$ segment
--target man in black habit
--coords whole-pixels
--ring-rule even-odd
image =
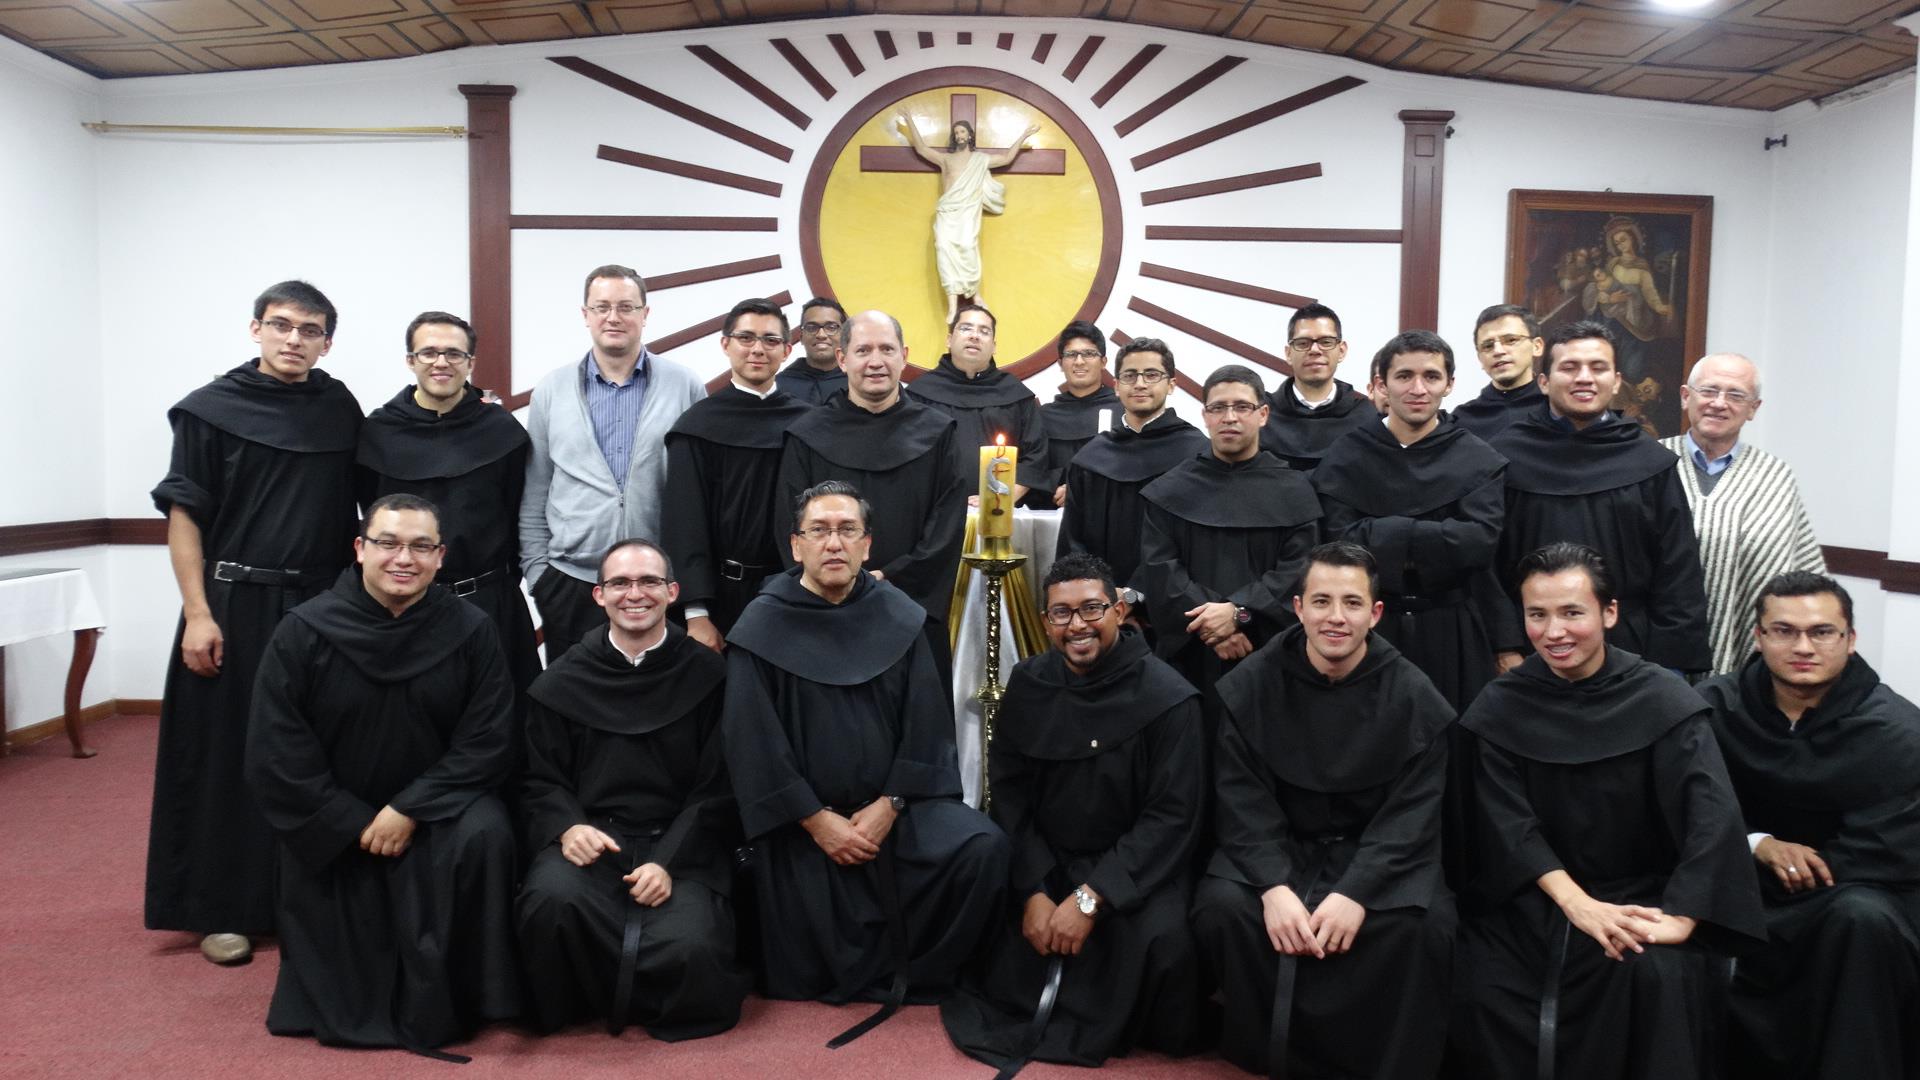
[[[1067,498],[1066,470],[1074,455],[1101,431],[1115,428],[1123,410],[1119,397],[1104,382],[1107,340],[1092,322],[1074,321],[1061,331],[1057,344],[1058,365],[1063,381],[1053,401],[1040,406],[1040,415],[1048,442],[1045,480],[1029,496],[1026,505],[1041,510],[1064,506]]]
[[[906,389],[906,395],[954,418],[956,426],[951,461],[964,486],[972,486],[978,469],[977,447],[993,444],[1002,435],[1007,445],[1018,447],[1019,455],[1014,492],[1015,501],[1026,499],[1029,489],[1047,490],[1050,466],[1047,436],[1036,397],[1017,376],[998,368],[994,358],[996,321],[989,310],[975,302],[961,303],[951,323],[947,349],[932,370],[925,372]]]
[[[1008,868],[1008,839],[989,819],[961,803],[951,708],[924,634],[924,612],[898,589],[860,569],[868,554],[870,516],[857,488],[830,480],[802,492],[795,501],[790,544],[799,569],[770,578],[736,624],[730,642],[723,723],[727,761],[752,856],[763,943],[766,993],[773,998],[882,1001],[882,1009],[829,1044],[841,1046],[891,1015],[904,1000],[931,1001],[945,993],[998,907]]]
[[[1318,536],[1319,506],[1308,479],[1276,457],[1260,453],[1260,442],[1268,408],[1258,374],[1243,366],[1227,365],[1210,374],[1203,387],[1204,415],[1210,438],[1210,449],[1174,467],[1140,490],[1145,504],[1139,566],[1131,583],[1144,591],[1156,639],[1156,650],[1208,697],[1208,717],[1212,717],[1213,688],[1219,677],[1294,620],[1289,600]]]
[[[1463,427],[1488,442],[1515,421],[1538,411],[1545,399],[1536,376],[1535,364],[1546,352],[1536,317],[1522,305],[1502,304],[1485,308],[1475,321],[1473,340],[1479,362],[1490,381],[1478,396],[1454,408],[1453,417]]]
[[[1046,624],[1053,649],[1016,666],[1009,680],[990,752],[991,815],[1010,837],[1014,850],[1008,900],[983,962],[941,1010],[946,1029],[960,1050],[993,1064],[1039,1059],[1093,1067],[1137,1045],[1176,1054],[1194,1051],[1202,1031],[1200,965],[1186,918],[1193,848],[1199,842],[1207,776],[1197,691],[1149,650],[1137,631],[1123,625],[1128,613],[1107,565],[1091,555],[1071,554],[1054,561],[1044,582]],[[1050,985],[1055,996],[1036,1040],[1036,1004]]]
[[[874,567],[866,573],[891,584],[924,609],[925,633],[944,684],[951,656],[947,617],[959,565],[970,483],[953,469],[959,446],[952,417],[901,394],[901,374],[909,356],[897,321],[882,311],[867,311],[852,318],[841,329],[843,366],[849,377],[849,389],[791,424],[782,452],[775,527],[780,534],[792,529],[791,508],[801,491],[828,479],[844,480],[869,495],[879,516],[868,523],[867,554]],[[783,551],[782,560],[794,566],[798,553]]]
[[[514,692],[490,619],[446,590],[431,588],[444,553],[436,508],[416,496],[394,493],[374,502],[354,546],[360,566],[343,571],[331,589],[294,609],[275,631],[260,667],[245,748],[247,783],[281,842],[278,889],[279,976],[266,1021],[270,1033],[311,1036],[328,1045],[404,1048],[436,1057],[433,1048],[468,1036],[481,1022],[517,1016],[521,993],[513,954],[511,892],[516,863],[512,827],[496,794],[513,762]]]
[[[469,323],[450,313],[429,310],[416,317],[406,329],[406,363],[416,381],[369,415],[362,427],[356,458],[357,496],[364,507],[386,494],[405,492],[424,497],[441,509],[446,552],[435,583],[484,611],[493,623],[516,689],[523,694],[541,669],[532,621],[519,582],[518,514],[529,444],[526,430],[507,410],[487,402],[470,381],[478,342]]]
[[[516,927],[533,1020],[546,1031],[592,1017],[607,1018],[616,1034],[629,1022],[641,1024],[655,1039],[676,1040],[714,1034],[735,1026],[751,979],[735,958],[735,920],[729,900],[732,858],[740,828],[721,753],[720,714],[726,662],[665,619],[678,592],[670,563],[651,542],[635,539],[618,542],[602,560],[595,598],[609,616],[607,632],[587,635],[534,683],[521,806],[529,849],[536,852],[516,904]]]
[[[1764,586],[1755,607],[1758,652],[1736,673],[1715,678],[1697,688],[1712,706],[1711,719],[1745,818],[1766,914],[1769,945],[1737,962],[1732,990],[1729,1075],[1767,1080],[1903,1080],[1920,1074],[1920,1047],[1912,1031],[1920,969],[1920,709],[1887,687],[1855,649],[1851,597],[1836,581],[1798,570],[1777,576]]]
[[[1336,542],[1315,547],[1293,603],[1299,622],[1220,681],[1223,712],[1216,748],[1216,829],[1219,841],[1195,900],[1192,922],[1225,1003],[1222,1055],[1248,1071],[1317,1076],[1412,1078],[1434,1076],[1443,1053],[1456,912],[1440,874],[1441,808],[1453,711],[1422,673],[1389,642],[1369,632],[1382,615],[1374,559],[1356,543]]]
[[[1140,489],[1181,463],[1209,451],[1206,435],[1176,415],[1165,403],[1174,385],[1174,356],[1170,347],[1158,338],[1136,338],[1121,348],[1115,363],[1124,411],[1120,424],[1096,435],[1068,466],[1066,483],[1071,495],[1064,508],[1057,550],[1091,553],[1107,563],[1119,585],[1133,587],[1140,556],[1140,537],[1145,508]],[[1133,618],[1144,618],[1146,611],[1133,609]]]
[[[1606,632],[1619,615],[1606,566],[1590,547],[1560,542],[1530,554],[1519,564],[1525,628],[1537,654],[1488,685],[1460,721],[1476,737],[1474,858],[1483,907],[1463,921],[1454,1035],[1460,1075],[1578,1080],[1682,1080],[1719,1075],[1727,954],[1760,945],[1767,933],[1735,798],[1701,698],[1673,673],[1608,643]]]
[[[216,963],[241,963],[251,956],[250,936],[273,933],[275,850],[272,833],[242,781],[243,752],[256,672],[273,629],[289,609],[324,589],[350,560],[354,528],[353,457],[361,420],[360,408],[346,387],[315,366],[330,348],[338,317],[332,302],[306,282],[286,280],[256,298],[250,331],[259,355],[192,392],[167,413],[174,435],[169,471],[151,494],[155,505],[168,518],[168,551],[183,607],[164,683],[147,862],[144,915],[146,928],[200,933],[202,954]]]
[[[1693,517],[1673,462],[1659,457],[1664,448],[1634,421],[1607,408],[1620,384],[1611,331],[1594,322],[1576,322],[1555,329],[1548,338],[1549,361],[1540,378],[1548,404],[1515,422],[1491,441],[1494,449],[1507,459],[1507,513],[1496,566],[1503,569],[1548,543],[1567,541],[1589,545],[1605,560],[1619,592],[1619,619],[1609,623],[1608,641],[1651,662],[1686,674],[1712,670],[1707,601]],[[1495,643],[1513,654],[1502,659],[1503,668],[1519,661],[1519,640]]]
[[[665,438],[668,460],[665,504],[672,509],[662,520],[662,542],[678,572],[686,631],[695,640],[716,650],[724,647],[725,635],[766,576],[782,568],[776,526],[780,514],[776,493],[781,450],[787,427],[811,409],[776,386],[777,366],[788,350],[785,312],[767,299],[750,299],[737,303],[724,320],[720,344],[731,369],[731,384],[695,403],[679,416]]]
[[[834,298],[814,296],[801,307],[798,340],[802,355],[780,371],[776,377],[777,386],[797,401],[809,406],[821,404],[847,388],[847,374],[841,369],[839,352],[840,330],[847,318],[844,309]]]
[[[1285,355],[1293,373],[1267,399],[1271,410],[1263,422],[1262,449],[1302,471],[1312,471],[1329,445],[1350,430],[1378,422],[1378,412],[1367,395],[1356,392],[1351,385],[1334,377],[1348,350],[1338,315],[1326,305],[1312,303],[1298,309],[1289,320]]]

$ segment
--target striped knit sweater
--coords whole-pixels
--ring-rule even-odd
[[[1710,635],[1716,675],[1735,671],[1752,649],[1753,604],[1764,584],[1776,575],[1793,569],[1825,573],[1824,559],[1800,497],[1792,469],[1781,459],[1750,445],[1743,446],[1709,493],[1703,494],[1697,469],[1689,458],[1682,435],[1660,441],[1680,458],[1679,472],[1698,536],[1709,607]]]

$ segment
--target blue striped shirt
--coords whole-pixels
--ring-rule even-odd
[[[632,454],[633,443],[644,401],[648,378],[648,354],[643,350],[634,374],[626,383],[617,384],[605,379],[589,350],[581,365],[583,394],[595,438],[618,487],[623,491]]]

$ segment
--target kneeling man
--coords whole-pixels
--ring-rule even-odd
[[[990,753],[991,815],[1013,841],[1012,901],[977,978],[942,1007],[948,1033],[963,1051],[989,1062],[1019,1063],[1029,1058],[1094,1067],[1138,1045],[1173,1053],[1191,1052],[1200,1029],[1200,967],[1186,918],[1192,850],[1198,841],[1207,777],[1198,692],[1152,652],[1136,629],[1122,626],[1129,613],[1106,564],[1090,554],[1069,554],[1054,561],[1045,581],[1045,617],[1053,650],[1019,664],[1010,677]]]
[[[851,484],[828,479],[803,490],[795,500],[790,552],[799,566],[768,579],[730,634],[723,724],[727,758],[746,834],[754,842],[754,873],[763,934],[766,992],[773,998],[882,1001],[885,1007],[828,1045],[843,1045],[896,1011],[911,989],[917,1002],[942,997],[998,906],[1009,863],[1007,838],[989,819],[961,803],[950,700],[923,632],[927,612],[905,594],[861,569],[870,544],[870,508]]]
[[[1712,706],[1712,722],[1746,821],[1761,888],[1770,945],[1738,962],[1732,989],[1729,1076],[1823,1080],[1899,1080],[1920,1071],[1911,1025],[1920,992],[1920,710],[1889,688],[1855,650],[1851,598],[1832,578],[1799,570],[1777,576],[1763,587],[1755,609],[1758,650],[1738,672],[1714,679],[1698,688]]]
[[[645,539],[616,542],[602,560],[593,598],[607,613],[610,624],[561,656],[530,689],[527,766],[521,789],[528,849],[536,852],[517,904],[516,921],[534,1020],[547,1031],[590,1017],[605,1017],[616,1035],[628,1022],[642,1024],[653,1038],[671,1041],[714,1034],[735,1026],[750,979],[735,958],[735,925],[728,889],[739,824],[724,769],[719,724],[725,662],[665,617],[680,591],[662,549]]]
[[[437,508],[415,495],[390,494],[374,501],[355,545],[359,566],[343,572],[331,590],[294,608],[273,633],[256,681],[245,753],[249,787],[281,843],[277,913],[282,961],[266,1024],[275,1035],[310,1034],[327,1044],[427,1050],[468,1035],[480,1022],[517,1015],[519,1003],[510,918],[514,847],[510,823],[496,794],[510,767],[514,692],[492,622],[484,612],[444,590],[430,588],[444,554]]]
[[[1452,709],[1420,670],[1371,629],[1383,615],[1374,560],[1364,547],[1337,541],[1314,548],[1293,606],[1299,622],[1222,679],[1216,767],[1218,846],[1196,896],[1192,920],[1226,1007],[1222,1056],[1252,1072],[1375,1077],[1432,1077],[1443,1055],[1455,912],[1440,871],[1440,826]]]

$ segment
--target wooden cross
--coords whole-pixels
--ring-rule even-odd
[[[888,145],[861,145],[860,150],[860,168],[862,172],[938,172],[937,168],[918,156],[911,146]],[[993,171],[1010,174],[1065,175],[1065,149],[1028,149],[1023,151],[1010,165]],[[977,110],[977,94],[953,92],[950,96],[950,115],[947,126],[949,137],[953,123],[968,122],[978,139]],[[975,146],[976,150],[987,153],[1000,153],[1006,148]],[[941,138],[938,146],[929,142],[930,149],[942,149],[947,139]]]

